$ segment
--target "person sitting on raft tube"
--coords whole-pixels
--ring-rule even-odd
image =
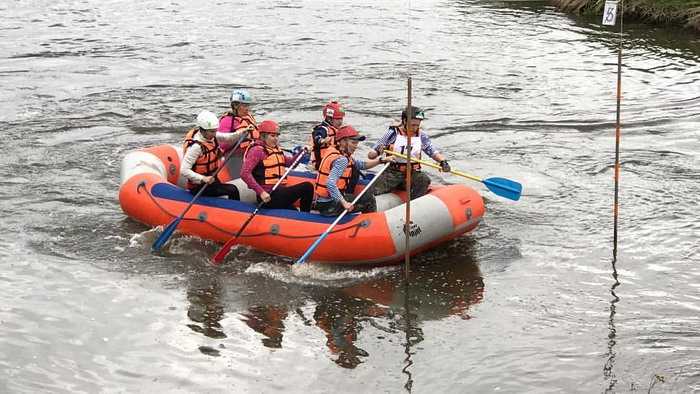
[[[187,188],[192,194],[196,194],[207,183],[207,188],[202,192],[202,196],[216,197],[225,195],[232,200],[239,200],[239,191],[235,185],[222,183],[214,175],[221,164],[221,156],[220,141],[225,141],[233,145],[244,131],[232,133],[221,133],[217,132],[219,121],[215,114],[209,111],[202,111],[197,117],[197,126],[186,133],[183,148],[183,159],[181,163],[180,172],[187,180]]]
[[[255,191],[259,202],[265,203],[262,207],[267,208],[296,209],[293,205],[295,201],[300,200],[300,210],[305,213],[310,211],[313,199],[313,184],[309,182],[303,182],[290,187],[285,186],[286,179],[282,180],[281,184],[272,192],[273,187],[286,171],[286,167],[292,163],[297,158],[284,155],[278,144],[279,132],[279,127],[277,123],[271,120],[265,120],[259,124],[260,140],[253,143],[245,152],[241,172],[241,178],[251,190]],[[305,154],[304,149],[297,154]]]
[[[240,144],[239,149],[242,153],[254,141],[260,138],[257,124],[255,119],[250,110],[250,105],[254,102],[251,95],[246,89],[234,89],[230,96],[230,100],[231,110],[223,114],[219,120],[219,125],[218,132],[227,133],[239,132],[249,127],[253,127],[247,138]],[[221,147],[225,152],[232,148],[234,144],[221,143]]]
[[[439,163],[443,173],[451,170],[449,164],[442,154],[438,152],[432,144],[428,135],[420,129],[421,121],[425,119],[424,113],[420,108],[412,107],[413,118],[407,124],[407,109],[403,110],[401,116],[401,124],[389,127],[387,131],[373,147],[368,154],[368,158],[373,159],[383,152],[384,148],[406,155],[407,137],[407,125],[409,125],[412,132],[411,147],[411,158],[421,159],[421,151]],[[397,156],[395,161],[381,176],[376,182],[374,188],[374,194],[378,195],[398,190],[405,190],[406,160]],[[420,163],[412,161],[411,186],[411,198],[415,199],[426,194],[429,188],[431,180],[427,175],[420,171]]]
[[[363,141],[366,137],[360,135],[350,124],[340,128],[335,135],[336,146],[329,147],[320,164],[316,182],[315,191],[317,195],[316,206],[322,216],[337,216],[346,209],[350,212],[360,212],[367,213],[376,211],[376,201],[374,195],[369,191],[364,194],[354,206],[350,201],[354,200],[354,190],[360,175],[360,170],[372,168],[382,163],[394,161],[393,157],[386,158],[381,156],[367,161],[355,159],[352,156],[358,146],[359,141]]]
[[[322,159],[325,155],[325,150],[335,145],[334,138],[339,127],[342,125],[345,113],[338,101],[331,101],[323,107],[323,121],[314,127],[312,133],[312,148],[314,164],[315,169],[318,171]]]

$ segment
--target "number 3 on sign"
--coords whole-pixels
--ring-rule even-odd
[[[618,1],[613,1],[609,0],[605,2],[603,18],[602,23],[603,25],[607,25],[614,26],[616,22],[616,16]]]

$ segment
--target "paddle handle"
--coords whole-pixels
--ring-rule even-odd
[[[474,176],[455,170],[451,170],[450,173],[470,179],[479,182],[484,182],[481,178]],[[415,161],[424,165],[438,169],[442,169],[439,165],[412,157],[411,156],[411,161]],[[407,156],[403,154],[389,150],[385,149],[384,152],[402,158],[407,159]]]
[[[329,227],[311,246],[294,264],[303,264],[313,252],[325,238],[329,235],[332,230],[343,217],[349,212],[346,208],[334,221]],[[365,187],[353,200],[351,204],[355,205],[364,194],[364,193],[368,191],[374,183],[380,176],[389,166],[392,163],[386,163],[384,166]]]
[[[233,246],[244,230],[256,215],[265,203],[264,200],[257,204],[255,209],[238,231],[233,238],[229,239],[215,255],[212,259],[212,263],[215,265],[219,265],[228,254]],[[299,153],[293,163],[289,167],[278,181],[272,186],[271,193],[275,191],[281,183],[296,166],[299,162],[307,150],[304,148],[302,152]]]

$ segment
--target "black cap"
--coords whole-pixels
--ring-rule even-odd
[[[412,112],[412,119],[416,119],[421,120],[425,119],[424,111],[420,108],[419,107],[411,106]],[[401,116],[402,120],[406,122],[407,116],[407,111],[408,107],[402,111]]]

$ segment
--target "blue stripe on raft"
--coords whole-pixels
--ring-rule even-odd
[[[257,215],[269,216],[314,223],[332,223],[337,217],[324,217],[319,214],[300,212],[295,210],[279,209],[266,209],[262,208]],[[225,198],[211,197],[200,197],[195,205],[220,208],[239,212],[252,213],[256,207],[252,204]],[[155,197],[174,201],[178,201],[188,203],[192,200],[193,195],[185,190],[168,183],[158,183],[153,186],[150,193]],[[352,221],[357,214],[347,215],[338,223],[343,224]]]

